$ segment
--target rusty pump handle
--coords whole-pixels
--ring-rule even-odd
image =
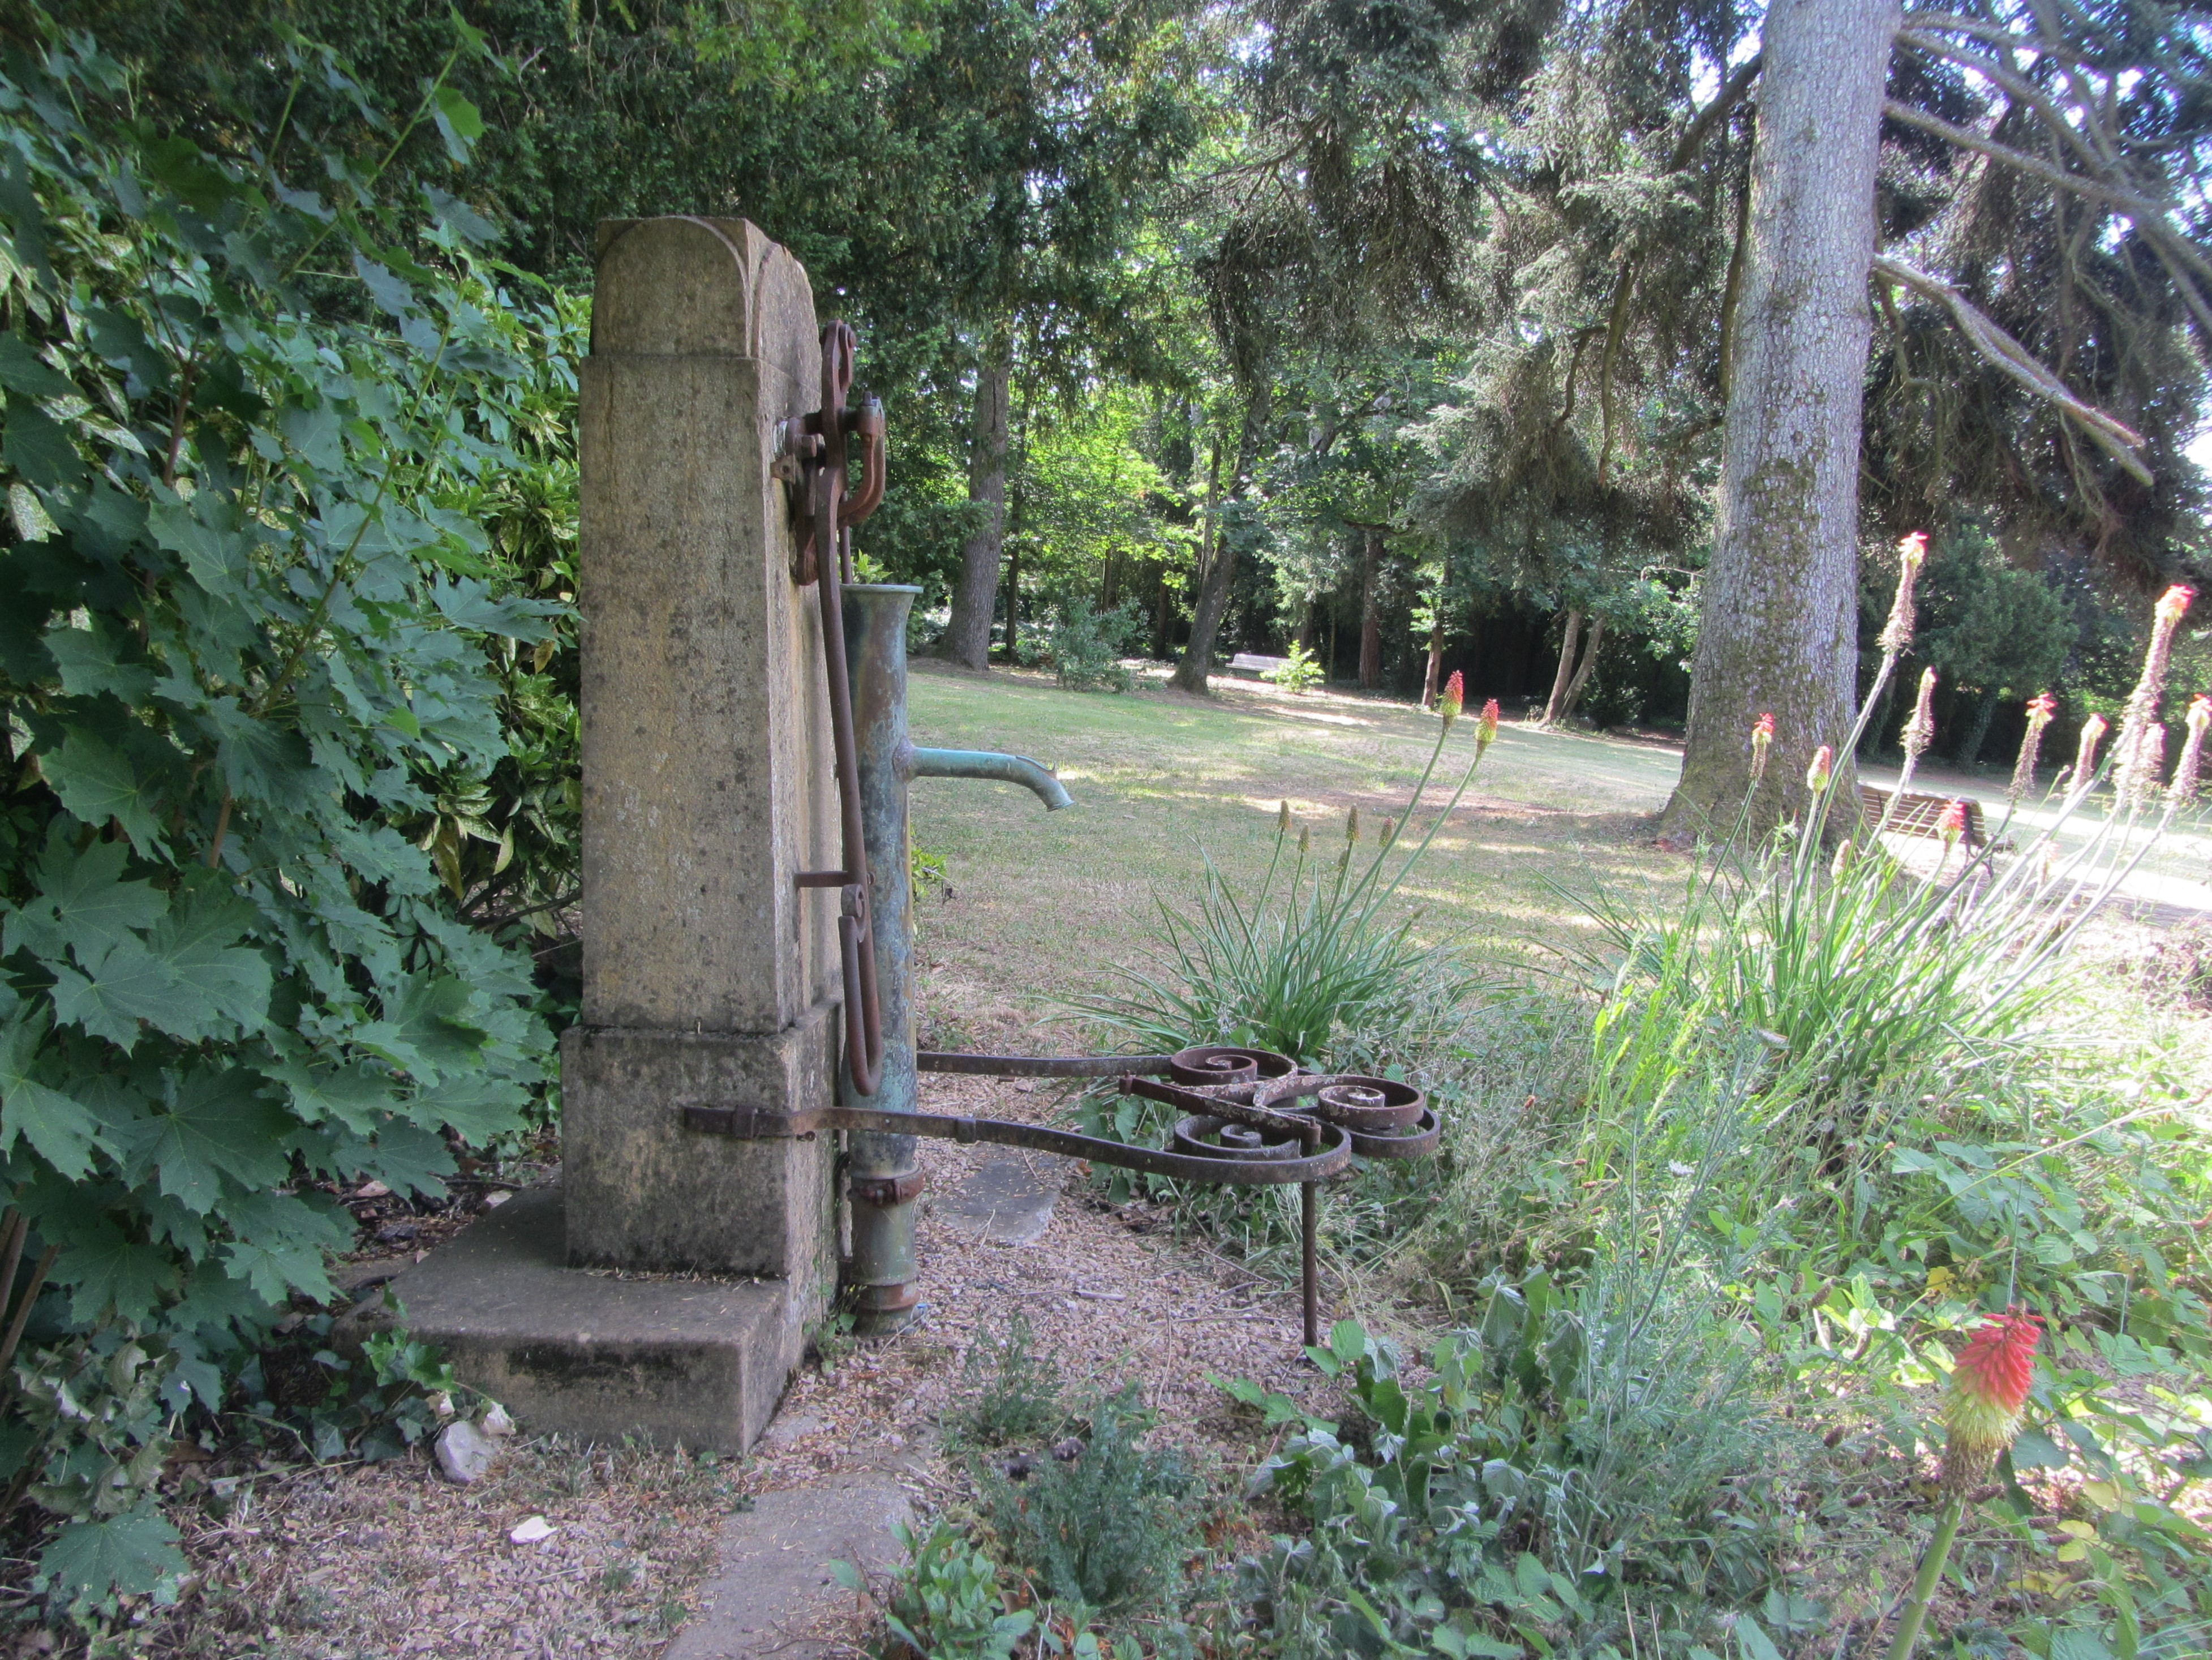
[[[843,623],[841,581],[850,571],[850,526],[871,513],[882,498],[885,447],[883,411],[872,400],[857,414],[845,409],[854,375],[857,339],[850,325],[840,319],[822,330],[821,409],[809,424],[819,440],[807,469],[813,573],[817,593],[831,720],[835,774],[839,798],[842,868],[837,873],[801,873],[801,887],[837,885],[842,894],[838,928],[843,987],[847,1065],[854,1089],[861,1097],[873,1096],[881,1083],[884,1049],[870,899],[872,882],[864,838],[852,700]],[[866,443],[867,477],[861,495],[848,498],[848,429],[859,432]]]

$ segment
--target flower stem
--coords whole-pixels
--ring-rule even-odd
[[[1942,1573],[1965,1511],[1966,1497],[1956,1493],[1945,1499],[1934,1535],[1923,1557],[1911,1594],[1903,1608],[1898,1629],[1888,1652],[1887,1660],[1909,1660],[1922,1630],[1929,1604]]]

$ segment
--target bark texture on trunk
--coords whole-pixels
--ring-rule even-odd
[[[1364,530],[1361,600],[1361,624],[1358,676],[1361,689],[1370,690],[1379,689],[1382,675],[1382,633],[1377,591],[1383,547],[1382,532],[1370,526]]]
[[[1006,655],[1010,664],[1018,662],[1018,606],[1020,592],[1019,584],[1019,544],[1018,541],[1007,557],[1007,579],[1005,604],[1006,618],[1005,634]]]
[[[1775,716],[1774,749],[1752,807],[1751,827],[1760,833],[1803,803],[1805,765],[1816,745],[1840,742],[1848,728],[1856,658],[1856,575],[1863,380],[1872,328],[1867,281],[1876,235],[1874,192],[1885,80],[1901,10],[1897,0],[1775,0],[1765,21],[1749,237],[1732,350],[1721,507],[1714,553],[1705,576],[1682,775],[1660,822],[1662,840],[1682,847],[1705,829],[1725,830],[1751,787],[1752,728],[1762,713]],[[1855,800],[1848,757],[1841,757],[1838,799]]]
[[[1438,696],[1441,663],[1443,646],[1443,632],[1440,599],[1430,631],[1421,707],[1425,710],[1434,708]]]
[[[1580,663],[1565,690],[1557,719],[1563,721],[1570,718],[1577,706],[1595,662],[1605,626],[1603,617],[1592,617]]]
[[[1218,528],[1210,528],[1208,535],[1220,544],[1202,549],[1205,564],[1188,642],[1171,682],[1182,691],[1206,692],[1213,644],[1227,605],[1237,562],[1236,550],[1229,538]],[[1248,487],[1261,436],[1270,416],[1271,389],[1263,383],[1250,396],[1241,427],[1229,500],[1240,501]],[[1218,515],[1210,509],[1206,516],[1209,526],[1218,526]]]
[[[954,591],[944,648],[945,654],[974,669],[987,668],[1005,532],[1006,459],[1010,422],[1011,345],[1003,339],[978,374],[972,421],[968,496],[983,508],[983,522],[963,545],[961,575]]]
[[[1562,718],[1569,685],[1571,681],[1581,632],[1583,614],[1579,608],[1569,607],[1565,613],[1562,641],[1553,681],[1540,724],[1548,727]]]
[[[1977,768],[2001,699],[2000,691],[1993,690],[1980,693],[1960,740],[1954,758],[1956,765],[1971,771]]]

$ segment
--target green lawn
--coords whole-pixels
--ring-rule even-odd
[[[917,780],[911,813],[917,845],[947,859],[953,897],[927,901],[921,911],[925,1044],[1042,1044],[1047,1035],[1025,1030],[1052,1013],[1051,997],[1095,984],[1107,966],[1139,955],[1156,896],[1176,902],[1196,890],[1206,854],[1231,876],[1255,874],[1272,848],[1277,804],[1284,800],[1330,851],[1341,845],[1348,808],[1358,806],[1367,849],[1383,815],[1403,808],[1436,739],[1435,720],[1402,703],[1231,684],[1206,701],[1151,689],[1129,696],[1068,693],[1036,677],[963,674],[920,663],[912,678],[910,718],[915,743],[1016,751],[1054,765],[1079,806],[1054,815],[1014,786],[958,780]],[[1683,866],[1650,846],[1651,820],[1672,786],[1679,762],[1671,751],[1632,741],[1507,727],[1489,752],[1468,795],[1403,891],[1424,938],[1540,947],[1583,925],[1547,884],[1644,883]],[[1455,727],[1429,800],[1440,807],[1474,751],[1474,721]]]

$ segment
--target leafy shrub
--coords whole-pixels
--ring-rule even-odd
[[[894,1530],[908,1559],[893,1579],[885,1609],[890,1633],[914,1655],[931,1660],[1007,1660],[1036,1623],[1035,1610],[1007,1611],[998,1584],[998,1566],[955,1525],[940,1517],[923,1536],[902,1523]],[[832,1571],[846,1588],[866,1594],[866,1580],[850,1563],[833,1562]]]
[[[1507,1638],[1560,1625],[1602,1627],[1616,1610],[1593,1598],[1596,1587],[1635,1581],[1743,1599],[1765,1584],[1774,1533],[1712,1505],[1721,1479],[1752,1467],[1773,1442],[1745,1387],[1748,1364],[1700,1299],[1680,1283],[1558,1292],[1542,1272],[1516,1284],[1493,1279],[1480,1327],[1443,1337],[1418,1383],[1403,1376],[1395,1350],[1345,1320],[1313,1358],[1346,1383],[1362,1419],[1356,1435],[1310,1419],[1262,1468],[1261,1479],[1312,1521],[1311,1538],[1245,1566],[1247,1596],[1265,1595],[1279,1634],[1338,1652],[1387,1653],[1398,1645],[1455,1654],[1519,1654]],[[1231,1385],[1232,1396],[1252,1403],[1255,1389]]]
[[[1298,695],[1322,683],[1326,677],[1326,672],[1317,656],[1303,644],[1293,643],[1285,661],[1278,667],[1267,671],[1261,678],[1283,687],[1294,695]]]
[[[8,746],[0,838],[0,1175],[57,1261],[33,1330],[69,1379],[96,1362],[116,1406],[109,1427],[82,1441],[15,1438],[20,1469],[66,1468],[40,1487],[67,1514],[82,1459],[134,1468],[162,1417],[195,1401],[210,1408],[276,1310],[295,1293],[328,1298],[322,1255],[352,1232],[319,1184],[372,1179],[422,1192],[455,1168],[448,1138],[481,1144],[515,1128],[544,1078],[548,1043],[527,959],[466,925],[472,842],[493,886],[522,830],[485,816],[485,781],[517,757],[505,725],[556,643],[556,604],[498,592],[510,569],[484,521],[515,526],[515,435],[545,420],[544,357],[572,337],[573,318],[520,304],[472,246],[490,227],[433,185],[398,192],[382,173],[410,134],[435,127],[457,164],[482,126],[466,101],[436,82],[403,123],[362,106],[343,131],[229,134],[240,148],[221,155],[133,120],[126,72],[80,38],[0,72],[14,185],[0,196],[5,489],[15,538],[0,555],[0,686]],[[72,1532],[59,1573],[91,1595],[106,1563],[132,1584],[150,1532],[109,1517],[105,1546]],[[342,64],[295,41],[294,74],[349,86]],[[561,769],[557,743],[525,764],[550,790]],[[398,199],[428,216],[413,232],[380,204]],[[459,22],[459,54],[483,45]]]
[[[1175,1609],[1183,1598],[1182,1561],[1198,1541],[1197,1524],[1202,1495],[1181,1453],[1146,1450],[1137,1440],[1153,1423],[1133,1383],[1114,1395],[1096,1397],[1085,1413],[1079,1451],[1031,1461],[1027,1476],[1018,1481],[994,1466],[976,1469],[985,1513],[1011,1560],[1030,1572],[1043,1595],[1060,1603],[1114,1615]]]
[[[1131,673],[1120,660],[1143,633],[1143,618],[1133,601],[1109,611],[1101,611],[1087,599],[1079,596],[1066,601],[1057,609],[1045,650],[1045,660],[1054,670],[1059,684],[1068,690],[1127,692],[1133,683]]]

